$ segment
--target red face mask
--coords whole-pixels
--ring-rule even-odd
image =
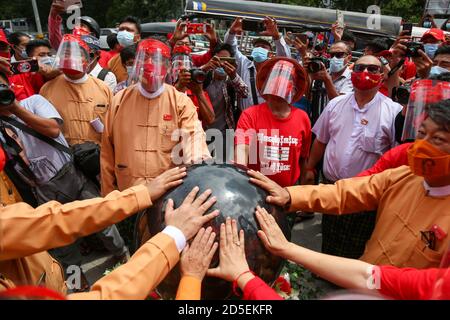
[[[382,74],[374,74],[370,73],[366,70],[362,72],[352,72],[351,78],[353,85],[356,89],[364,91],[367,90],[373,89],[380,85],[382,78]]]
[[[163,85],[165,77],[167,73],[167,70],[165,66],[156,67],[155,65],[149,63],[144,65],[144,69],[142,75],[145,79],[148,85],[147,90],[148,88],[151,92],[155,92]]]

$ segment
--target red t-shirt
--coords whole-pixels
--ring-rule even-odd
[[[399,268],[391,266],[380,266],[380,275],[379,292],[383,295],[393,299],[402,300],[420,300],[439,299],[446,300],[450,299],[450,269],[436,269],[438,268],[421,270],[410,268]],[[437,296],[433,296],[435,289],[436,282],[439,277],[442,282],[442,287],[438,292]]]
[[[382,157],[370,168],[364,171],[357,175],[357,177],[369,176],[375,174],[380,173],[386,170],[396,168],[404,165],[408,165],[407,149],[414,143],[407,143],[400,145],[391,149],[382,155]]]
[[[186,93],[196,107],[196,112],[197,110],[199,120],[203,123],[203,120],[199,112],[199,102],[196,96],[188,89],[185,93]],[[205,91],[203,92],[207,101],[209,101],[209,105],[211,110],[213,110],[213,107],[209,96],[207,92]]]
[[[267,104],[263,103],[246,109],[242,114],[238,122],[235,140],[236,145],[242,144],[249,145],[249,168],[260,171],[283,187],[295,185],[300,176],[300,158],[308,158],[311,142],[311,126],[310,121],[307,115],[304,111],[291,106],[291,113],[286,119],[280,119],[275,117]]]
[[[417,72],[415,63],[408,58],[405,61],[403,71],[400,76],[405,80],[407,80],[415,77]]]
[[[108,63],[112,58],[118,54],[119,54],[119,52],[114,50],[108,51],[101,50],[100,53],[100,57],[98,61],[101,67],[107,69],[108,67]]]
[[[15,94],[17,100],[20,101],[25,99],[39,92],[33,85],[32,78],[34,74],[28,73],[19,74],[10,76],[8,78],[11,85],[11,88]]]

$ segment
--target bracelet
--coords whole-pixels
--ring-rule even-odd
[[[240,295],[237,291],[237,286],[238,288],[237,282],[241,276],[247,273],[251,273],[252,275],[256,276],[255,273],[250,270],[246,270],[248,271],[243,272],[239,275],[236,278],[233,282],[233,287],[232,285],[233,292],[236,296],[240,296]]]

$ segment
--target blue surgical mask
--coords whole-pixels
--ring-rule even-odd
[[[133,45],[134,43],[134,33],[124,30],[117,32],[117,40],[119,44],[123,47],[127,47]]]
[[[215,71],[216,75],[222,78],[226,77],[227,75],[225,71],[221,66],[220,68],[216,68]]]
[[[261,47],[257,47],[253,49],[251,55],[256,63],[261,63],[267,60],[268,58],[269,51],[268,50]]]
[[[424,22],[423,23],[423,27],[426,28],[431,28],[432,24],[431,21],[426,21]]]
[[[28,59],[28,55],[26,51],[26,49],[21,49],[18,47],[16,47],[19,52],[20,50],[20,57],[23,59]]]
[[[345,58],[340,58],[334,57],[330,59],[330,73],[337,73],[341,71],[345,68]]]
[[[424,48],[426,55],[432,59],[434,58],[435,54],[439,47],[439,44],[424,44]]]
[[[38,61],[41,63],[49,66],[52,67],[55,61],[55,57],[53,56],[45,56],[47,57],[43,57]]]
[[[448,70],[442,67],[438,66],[433,66],[430,71],[430,76],[435,76],[445,73],[449,72]]]

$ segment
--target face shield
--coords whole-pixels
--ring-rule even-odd
[[[191,51],[190,47],[184,46],[179,46],[174,48],[172,55],[171,74],[172,84],[175,84],[178,80],[180,72],[184,69],[187,70],[192,70],[193,66],[192,60],[190,55]]]
[[[436,279],[436,281],[431,299],[436,300],[450,300],[450,242],[449,246],[446,252],[444,253]]]
[[[269,95],[276,96],[284,100],[290,104],[294,102],[293,97],[297,95],[297,89],[294,84],[297,82],[297,78],[294,64],[292,62],[281,60],[274,64],[272,68],[268,72],[266,79],[260,91],[262,96]]]
[[[140,82],[145,90],[151,93],[158,91],[162,86],[170,67],[170,49],[163,43],[154,39],[145,39],[139,45],[134,64],[130,81],[132,83]]]
[[[54,63],[53,68],[56,69],[60,69],[63,73],[71,75],[76,74],[85,73],[88,65],[89,59],[89,47],[79,38],[75,36],[71,35],[65,35],[58,49]]]
[[[417,132],[421,124],[426,118],[425,109],[426,105],[445,100],[450,98],[450,83],[445,81],[441,81],[425,79],[423,80],[418,80],[413,83],[411,87],[411,91],[406,113],[402,137],[402,141],[411,140],[416,140]]]

